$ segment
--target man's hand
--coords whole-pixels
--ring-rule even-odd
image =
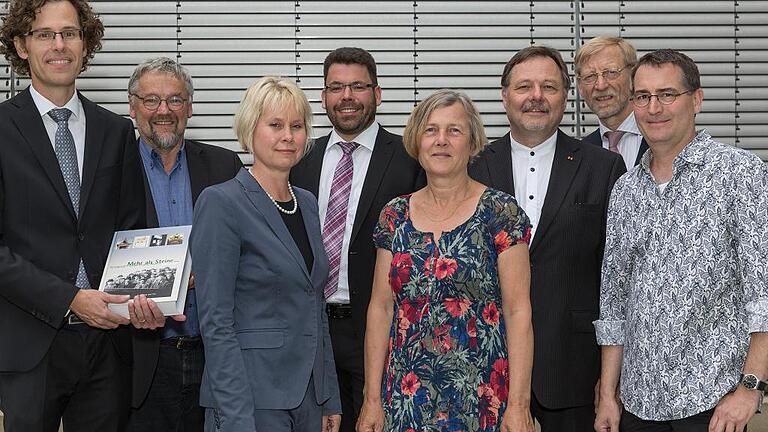
[[[338,432],[340,427],[341,417],[340,413],[334,415],[326,416],[322,416],[322,427],[321,432]]]
[[[622,409],[622,405],[616,393],[613,397],[600,395],[599,399],[599,405],[596,406],[596,417],[594,427],[596,432],[619,432],[619,427]]]
[[[138,329],[155,329],[164,327],[166,318],[155,302],[144,295],[138,295],[132,300],[128,302],[128,308],[131,324]],[[186,315],[175,315],[171,317],[176,321],[186,321]]]
[[[71,312],[74,313],[87,324],[92,327],[104,329],[113,329],[121,325],[130,324],[128,319],[114,312],[108,308],[108,303],[124,303],[128,301],[129,295],[115,295],[109,294],[93,289],[80,289],[70,305]]]
[[[749,390],[740,384],[735,391],[724,396],[717,405],[709,425],[708,432],[742,432],[751,418],[755,414],[760,398],[760,392],[756,390]]]

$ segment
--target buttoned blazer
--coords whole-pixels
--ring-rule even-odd
[[[598,127],[597,129],[582,139],[582,142],[600,147],[603,145],[602,140],[600,133],[600,129]],[[635,159],[634,164],[635,166],[639,164],[645,151],[648,150],[649,146],[644,137],[642,137],[641,144]]]
[[[534,359],[532,383],[534,393],[544,407],[555,409],[584,405],[592,403],[600,366],[600,355],[592,321],[598,318],[601,265],[604,246],[608,199],[614,183],[626,171],[624,162],[619,155],[599,147],[583,144],[558,130],[556,146],[548,187],[536,233],[530,246],[532,316],[534,332]],[[503,138],[491,143],[469,168],[471,176],[486,185],[514,195],[515,191],[513,178],[510,137],[507,133]],[[528,197],[516,197],[521,202]]]
[[[298,407],[306,392],[310,377],[314,380],[315,398],[327,414],[341,413],[336,373],[328,328],[323,291],[328,272],[328,263],[321,239],[316,200],[310,193],[299,188],[294,189],[314,258],[312,269],[307,269],[301,253],[272,201],[246,169],[242,169],[234,179],[208,188],[200,195],[194,213],[191,247],[200,322],[206,360],[200,399],[201,405],[215,409],[225,418],[224,431],[254,430],[254,409],[290,409]]]
[[[367,308],[370,301],[376,255],[372,234],[382,208],[393,198],[414,192],[426,184],[424,173],[417,161],[409,156],[403,146],[402,137],[391,133],[380,126],[356,210],[348,254],[348,280],[350,291],[350,300],[357,341],[362,349],[365,331]],[[323,160],[330,136],[329,134],[316,140],[314,147],[291,172],[292,183],[309,191],[317,198]]]
[[[232,179],[243,166],[239,156],[233,151],[216,146],[206,144],[191,140],[185,140],[184,148],[189,174],[193,205],[204,188]],[[158,360],[161,329],[155,330],[143,330],[133,328],[133,360],[134,364],[133,377],[132,405],[137,408],[141,405],[146,398],[154,376]],[[154,202],[145,171],[142,163],[142,172],[145,186],[147,226],[151,228],[159,226]]]
[[[102,108],[80,95],[86,122],[85,142],[78,218],[73,207],[53,148],[40,115],[28,88],[0,105],[0,250],[0,372],[28,371],[38,364],[48,350],[54,337],[63,324],[65,315],[78,289],[74,285],[79,263],[82,257],[91,287],[98,287],[114,230],[142,228],[145,223],[143,187],[133,127],[130,121]],[[127,329],[123,329],[123,337],[115,337],[120,353],[129,361]]]

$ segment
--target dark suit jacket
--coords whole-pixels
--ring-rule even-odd
[[[65,185],[54,150],[28,88],[0,106],[0,372],[28,371],[40,362],[63,323],[65,315],[77,291],[74,283],[81,257],[92,288],[98,287],[114,230],[141,228],[145,223],[144,199],[138,152],[135,143],[133,127],[130,121],[102,108],[80,95],[86,119],[86,131],[79,214],[77,218]]]
[[[287,410],[298,407],[305,396],[311,376],[315,387],[314,399],[323,409],[324,415],[341,413],[338,388],[323,291],[328,272],[328,263],[321,238],[316,199],[309,193],[299,188],[294,189],[314,259],[312,268],[308,270],[300,251],[272,201],[246,169],[242,169],[234,179],[208,188],[201,194],[196,208],[190,243],[195,275],[200,322],[205,350],[206,363],[200,398],[201,405],[217,409],[224,419],[221,431],[254,431],[255,409]]]
[[[364,340],[367,307],[370,300],[376,253],[372,238],[373,229],[378,220],[381,209],[395,197],[413,192],[425,185],[425,177],[419,164],[405,152],[401,137],[391,133],[380,127],[364,182],[355,216],[348,256],[348,276],[350,291],[350,302],[358,340],[361,348]],[[315,146],[305,158],[292,169],[291,176],[292,184],[307,189],[317,197],[323,160],[330,134],[316,140]]]
[[[597,129],[582,139],[582,142],[600,147],[602,147],[602,138],[600,135],[600,128],[598,127]],[[645,139],[646,138],[642,138],[640,147],[634,163],[634,165],[638,165],[640,162],[644,153],[649,147]]]
[[[188,166],[193,205],[204,188],[232,179],[243,166],[238,154],[226,149],[186,139],[184,149]],[[133,358],[134,362],[132,404],[136,409],[142,404],[146,397],[153,379],[158,359],[160,336],[161,330],[141,330],[133,328]],[[153,228],[159,226],[153,198],[143,168],[142,170],[145,186],[146,205],[147,211],[146,217],[148,227]]]
[[[607,207],[611,190],[616,180],[626,171],[624,162],[619,155],[598,147],[585,145],[559,131],[548,188],[537,229],[530,248],[531,270],[531,297],[534,333],[534,361],[532,383],[534,394],[545,407],[553,409],[592,404],[595,384],[599,376],[600,354],[592,321],[598,318],[600,277],[606,226]],[[510,139],[508,134],[490,145],[470,167],[470,174],[477,180],[489,186],[514,195]]]

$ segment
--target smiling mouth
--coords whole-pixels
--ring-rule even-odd
[[[69,59],[55,59],[53,60],[49,60],[48,59],[47,64],[58,65],[63,65],[70,64],[72,61]]]

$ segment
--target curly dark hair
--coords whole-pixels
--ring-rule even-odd
[[[77,12],[83,34],[83,41],[86,54],[83,59],[81,72],[85,71],[89,62],[97,51],[101,49],[101,40],[104,34],[104,27],[100,19],[86,0],[10,0],[6,5],[8,13],[2,18],[3,22],[0,31],[0,50],[17,74],[28,75],[30,71],[28,61],[19,57],[14,44],[14,37],[22,37],[31,30],[31,25],[40,9],[49,2],[62,1],[68,1],[74,7]]]

